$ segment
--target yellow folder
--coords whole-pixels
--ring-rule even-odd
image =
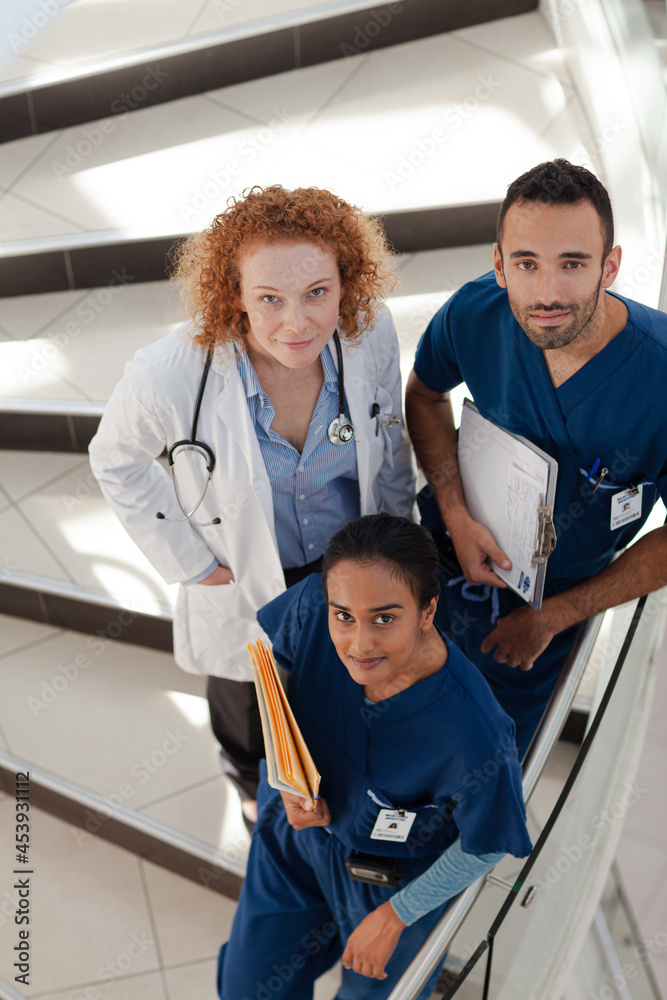
[[[296,721],[280,681],[272,651],[259,640],[246,646],[250,655],[260,712],[266,755],[269,784],[276,789],[305,797],[314,801],[318,796],[320,777]]]

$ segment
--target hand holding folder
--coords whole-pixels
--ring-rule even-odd
[[[313,801],[318,797],[320,776],[300,731],[280,681],[272,652],[259,640],[246,646],[250,654],[261,719],[266,755],[269,784],[280,791],[298,795]]]

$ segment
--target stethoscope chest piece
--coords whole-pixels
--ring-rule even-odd
[[[337,445],[343,445],[348,443],[354,439],[355,433],[353,427],[344,414],[341,414],[333,420],[329,426],[328,431],[328,437],[332,444]]]

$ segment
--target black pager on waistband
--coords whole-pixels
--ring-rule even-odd
[[[402,878],[393,860],[389,858],[352,851],[346,859],[345,864],[348,872],[354,880],[375,885],[390,887],[397,885]]]

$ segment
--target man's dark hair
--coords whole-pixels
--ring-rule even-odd
[[[590,200],[600,219],[603,233],[603,261],[614,246],[614,230],[612,209],[608,193],[596,176],[584,167],[575,165],[562,158],[538,164],[511,183],[500,209],[497,222],[497,242],[500,248],[503,221],[508,210],[515,203],[535,202],[558,205],[575,204],[583,200]]]
[[[322,585],[327,594],[327,574],[341,560],[351,560],[366,566],[377,561],[385,563],[409,588],[421,609],[426,608],[433,597],[440,596],[440,587],[438,578],[439,564],[438,553],[430,532],[421,525],[406,518],[386,513],[362,516],[348,523],[332,537],[323,558]]]

